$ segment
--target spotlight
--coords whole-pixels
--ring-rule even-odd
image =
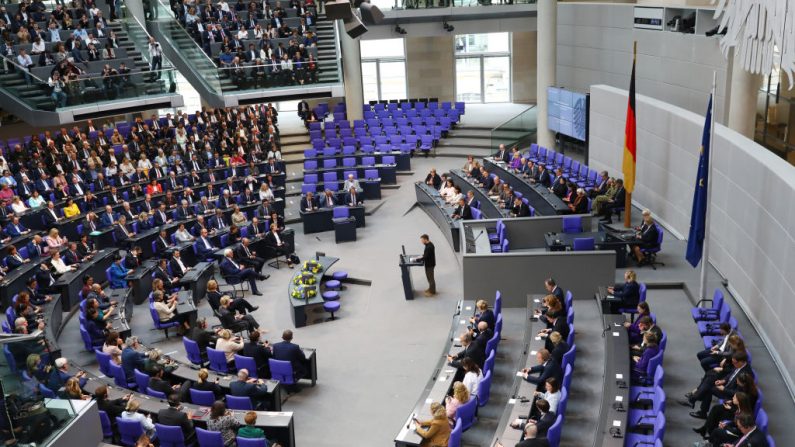
[[[443,27],[447,32],[451,32],[455,30],[454,26],[449,24],[445,21],[443,23]]]
[[[394,27],[394,32],[398,34],[403,35],[407,34],[407,32],[405,29],[401,28],[399,24],[396,24],[395,29]]]

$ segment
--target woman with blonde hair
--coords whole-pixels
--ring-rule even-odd
[[[232,337],[232,331],[225,329],[219,333],[219,338],[216,343],[216,349],[225,353],[227,362],[231,367],[234,363],[234,355],[243,349],[244,345],[242,341],[239,337]]]
[[[128,420],[132,420],[140,422],[145,434],[150,437],[154,435],[155,431],[155,426],[150,416],[138,412],[141,403],[136,399],[130,398],[127,402],[125,409],[121,414],[121,419]]]
[[[447,420],[445,409],[439,402],[432,402],[430,407],[432,419],[424,421],[420,421],[414,418],[416,426],[415,430],[418,435],[423,438],[421,443],[421,447],[447,447],[451,431],[451,428]]]
[[[455,382],[453,385],[453,395],[446,397],[445,405],[446,413],[450,427],[454,427],[457,416],[457,409],[461,406],[470,401],[470,393],[466,386],[461,382]]]
[[[477,314],[470,318],[470,322],[475,329],[480,322],[486,322],[489,328],[493,330],[495,323],[495,316],[492,310],[489,309],[486,301],[481,299],[476,302]]]
[[[209,391],[213,393],[215,400],[222,400],[225,394],[222,388],[218,384],[218,378],[214,381],[209,381],[209,371],[205,368],[201,368],[197,374],[198,380],[192,384],[191,388],[200,391]]]
[[[47,248],[48,248],[47,252],[59,251],[64,248],[65,248],[68,242],[67,238],[60,236],[57,228],[51,228],[46,239]]]

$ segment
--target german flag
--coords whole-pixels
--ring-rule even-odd
[[[626,118],[624,148],[622,169],[624,177],[624,187],[627,193],[632,193],[634,189],[636,166],[636,122],[635,79],[636,50],[633,53],[633,61]]]

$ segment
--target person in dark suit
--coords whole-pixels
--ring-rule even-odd
[[[700,401],[700,410],[689,413],[694,417],[704,419],[707,415],[713,396],[726,400],[731,398],[736,391],[738,386],[737,379],[742,374],[748,374],[753,376],[753,371],[748,363],[748,354],[744,351],[737,351],[732,354],[730,368],[722,368],[721,371],[713,371],[707,372],[694,392],[687,393],[684,400],[680,400],[679,404],[695,408],[695,403]]]
[[[52,201],[47,201],[47,209],[43,211],[42,215],[46,227],[49,228],[53,227],[57,221],[61,219]]]
[[[248,227],[248,236],[254,239],[257,239],[264,236],[267,232],[267,230],[261,222],[260,222],[258,217],[253,217],[251,222]]]
[[[283,255],[287,257],[287,263],[289,268],[293,268],[292,259],[289,255],[294,252],[289,242],[284,239],[281,231],[276,223],[271,223],[270,231],[266,234],[265,239],[266,246],[272,248],[276,254],[277,257]]]
[[[164,379],[164,369],[158,365],[154,367],[153,372],[149,381],[148,388],[157,391],[164,393],[167,397],[173,390],[170,383]]]
[[[155,240],[155,245],[156,253],[160,256],[165,256],[167,251],[173,246],[169,240],[167,232],[165,230],[161,230],[158,236]]]
[[[229,386],[231,396],[242,396],[249,397],[255,409],[265,409],[265,402],[267,395],[267,387],[263,385],[263,381],[256,379],[250,379],[248,371],[245,369],[240,369],[237,373],[238,380],[230,382]]]
[[[538,364],[530,368],[525,368],[521,370],[523,378],[528,382],[536,384],[539,391],[543,391],[544,383],[548,378],[553,377],[560,382],[562,380],[563,372],[559,364],[552,359],[550,352],[546,349],[542,349],[537,352],[536,357]],[[539,374],[539,376],[535,376],[532,374]]]
[[[131,395],[126,395],[125,397],[117,399],[108,399],[107,385],[101,385],[94,390],[94,399],[96,400],[98,409],[106,413],[112,422],[125,411],[126,403],[129,399]]]
[[[319,207],[317,200],[312,192],[307,192],[305,196],[301,200],[300,205],[300,209],[302,212],[313,211],[317,210]]]
[[[114,230],[115,241],[120,244],[125,246],[129,246],[129,240],[136,235],[135,233],[127,227],[126,218],[123,216],[121,216],[118,221]]]
[[[644,333],[643,343],[644,347],[640,355],[633,355],[631,359],[632,361],[632,375],[636,378],[646,374],[650,360],[658,354],[659,354],[660,350],[657,337],[651,332],[648,331]]]
[[[18,252],[15,246],[12,245],[7,248],[8,255],[5,258],[5,263],[9,271],[17,268],[26,263],[30,262],[30,260],[24,259]]]
[[[435,246],[430,240],[428,234],[423,234],[420,238],[422,244],[425,246],[423,254],[417,261],[421,261],[424,266],[426,276],[429,286],[424,292],[425,296],[432,296],[436,294],[436,288],[434,275],[434,271],[436,263],[435,254]]]
[[[569,325],[564,314],[557,314],[552,316],[551,327],[543,330],[539,331],[538,335],[543,338],[545,338],[545,349],[551,352],[554,348],[549,338],[549,334],[553,332],[558,332],[563,339],[566,340],[570,332]]]
[[[158,259],[158,264],[153,273],[154,274],[154,278],[162,280],[164,289],[168,291],[174,289],[178,282],[178,278],[173,277],[168,271],[168,261],[164,258]]]
[[[76,242],[69,242],[67,251],[63,255],[63,260],[66,266],[71,265],[79,264],[84,259],[79,255],[78,251],[78,247]]]
[[[26,245],[28,253],[28,257],[32,260],[37,259],[42,255],[44,248],[42,243],[42,239],[40,235],[34,235],[31,241]]]
[[[218,249],[213,246],[208,236],[208,230],[206,227],[201,229],[199,236],[194,244],[197,255],[199,259],[204,260],[212,257],[212,254]]]
[[[214,344],[218,337],[218,332],[223,329],[219,328],[215,331],[206,330],[208,326],[206,319],[202,318],[197,321],[188,331],[185,336],[189,339],[197,343],[201,354],[203,358],[206,358],[206,351],[207,347]]]
[[[480,203],[479,201],[475,199],[474,192],[471,190],[467,192],[466,197],[466,204],[471,207],[480,209]]]
[[[530,216],[530,210],[528,205],[524,203],[520,197],[516,196],[514,198],[513,206],[511,209],[511,217],[525,217]]]
[[[599,179],[592,190],[590,192],[590,197],[594,198],[600,195],[606,195],[609,187],[609,182],[610,178],[607,171],[601,171]]]
[[[651,212],[647,209],[642,212],[643,222],[641,226],[636,228],[635,245],[632,245],[632,252],[637,261],[638,265],[644,265],[646,262],[645,256],[642,251],[642,249],[651,249],[659,246],[659,231],[656,224],[651,216]]]
[[[201,391],[209,391],[213,393],[215,400],[223,400],[225,393],[223,389],[219,386],[216,377],[216,381],[208,381],[209,371],[205,368],[203,368],[198,371],[197,376],[198,380],[193,383],[189,388]]]
[[[640,287],[636,280],[636,273],[632,270],[627,270],[624,274],[625,283],[621,284],[617,284],[607,288],[607,292],[613,295],[616,301],[612,307],[619,308],[636,308],[640,300]]]
[[[464,198],[460,198],[456,207],[452,215],[452,218],[457,219],[469,220],[472,219],[472,213],[471,208],[466,202]]]
[[[429,173],[425,179],[425,184],[430,186],[437,190],[441,187],[442,181],[441,177],[437,173],[435,169],[431,169]]]
[[[742,435],[734,445],[734,447],[770,447],[765,434],[757,426],[753,415],[749,413],[742,413],[735,417],[735,423]]]
[[[549,440],[545,437],[539,437],[539,430],[537,425],[532,423],[526,423],[524,429],[524,439],[515,445],[515,447],[550,447]],[[494,447],[504,447],[503,444],[497,441]]]
[[[563,365],[563,355],[569,351],[570,347],[567,342],[563,338],[557,331],[554,331],[549,334],[548,338],[551,348],[550,352],[551,356],[559,365]]]
[[[577,188],[575,197],[568,206],[573,214],[586,214],[588,211],[588,199],[585,192],[584,188]]]
[[[288,361],[291,363],[295,379],[309,377],[309,369],[308,360],[299,345],[292,343],[293,337],[293,332],[288,329],[283,332],[281,342],[275,343],[272,347],[273,358],[277,360]],[[297,389],[297,385],[293,389]]]
[[[155,224],[158,226],[162,226],[171,223],[171,219],[168,217],[166,205],[165,203],[161,202],[157,210],[155,211],[154,216]]]
[[[454,356],[447,355],[447,360],[449,365],[456,368],[461,368],[461,366],[463,359],[469,357],[477,364],[482,367],[485,361],[485,357],[483,351],[480,350],[478,345],[474,343],[472,335],[468,331],[459,336],[459,340],[463,349]]]
[[[616,185],[616,191],[614,196],[612,199],[608,199],[602,207],[602,217],[601,221],[607,223],[612,223],[612,216],[616,209],[622,209],[625,207],[626,195],[622,179],[618,179],[615,181]]]
[[[301,100],[298,105],[298,116],[303,120],[307,119],[305,118],[307,113],[310,109],[308,102],[304,100]]]
[[[510,153],[506,148],[504,144],[500,144],[498,151],[491,157],[496,161],[500,161],[506,163],[508,163],[510,159]]]
[[[476,328],[474,332],[478,332],[477,328],[480,322],[486,322],[488,328],[493,330],[496,320],[495,314],[492,310],[488,308],[488,303],[484,300],[478,300],[476,303],[477,312],[476,316],[470,317],[470,323]]]
[[[260,296],[263,294],[258,289],[256,283],[257,279],[263,280],[265,279],[263,275],[259,274],[254,270],[250,268],[242,268],[233,258],[233,250],[227,248],[224,252],[224,259],[220,264],[220,268],[224,276],[231,276],[236,278],[240,281],[248,281],[253,295]]]
[[[250,240],[247,238],[242,238],[239,246],[234,249],[234,253],[235,257],[240,263],[253,268],[256,272],[261,274],[266,261],[258,256],[256,252],[250,249]],[[266,280],[270,275],[264,275]]]
[[[267,340],[263,343],[260,343],[260,331],[254,331],[249,334],[249,341],[245,343],[242,351],[242,355],[253,358],[255,360],[257,367],[257,376],[261,378],[268,379],[271,377],[270,369],[268,360],[273,356]]]
[[[550,174],[543,163],[538,163],[538,170],[537,177],[531,180],[531,182],[540,184],[548,189],[552,183],[552,179]]]
[[[147,357],[144,353],[138,351],[140,348],[140,344],[137,337],[133,336],[129,336],[125,342],[125,347],[122,351],[121,357],[122,363],[121,365],[125,373],[126,378],[131,382],[134,381],[134,369],[144,370],[144,363]]]
[[[181,427],[186,445],[193,444],[195,437],[195,431],[191,420],[192,412],[185,413],[181,411],[180,400],[180,395],[175,392],[168,395],[168,402],[169,406],[159,411],[157,415],[158,424]]]

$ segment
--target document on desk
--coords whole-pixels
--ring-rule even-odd
[[[616,337],[620,336],[620,333],[618,332],[614,332],[612,333],[614,337]]]

